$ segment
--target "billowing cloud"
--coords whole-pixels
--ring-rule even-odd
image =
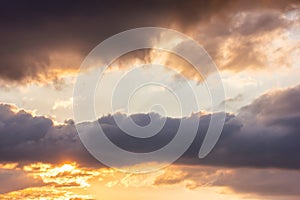
[[[240,109],[239,113],[233,117],[225,124],[220,140],[216,147],[207,158],[200,162],[218,165],[265,167],[299,168],[300,160],[296,153],[300,143],[298,131],[300,127],[298,123],[300,115],[299,111],[300,85],[284,90],[278,90],[267,93],[258,98],[251,104]],[[189,153],[195,154],[197,150],[192,147]]]
[[[300,90],[300,86],[267,93],[256,100],[251,104],[241,109],[238,115],[227,115],[227,119],[220,139],[213,151],[205,158],[200,161],[197,156],[207,128],[210,120],[210,115],[201,116],[193,115],[187,120],[194,120],[198,118],[200,120],[198,133],[193,143],[181,159],[177,160],[177,164],[230,166],[233,167],[270,167],[292,169],[299,169],[300,165],[300,160],[298,154],[300,145],[300,141],[298,131],[300,127],[298,122],[300,117],[299,109]],[[51,120],[44,117],[34,117],[30,114],[23,111],[14,111],[14,107],[7,105],[1,105],[0,124],[0,157],[2,162],[6,162],[11,161],[16,162],[37,161],[57,163],[69,160],[73,160],[84,165],[97,165],[97,161],[92,158],[87,152],[81,143],[77,135],[74,124],[69,122],[64,125],[54,126]],[[134,138],[128,135],[124,134],[116,124],[113,116],[105,116],[99,119],[99,122],[106,134],[115,144],[126,150],[136,152],[147,152],[159,149],[172,140],[177,131],[180,121],[178,118],[166,118],[166,122],[162,130],[156,135],[146,139]],[[123,114],[115,114],[123,123],[127,123],[131,118],[141,125],[146,125],[149,121],[149,115],[145,114],[137,114],[130,116]],[[152,115],[161,121],[163,118],[157,115]]]
[[[7,105],[1,105],[0,129],[0,136],[1,140],[0,145],[0,155],[2,161],[30,162],[33,161],[42,161],[56,163],[64,162],[70,160],[75,160],[82,163],[94,161],[91,156],[90,156],[82,145],[77,135],[74,125],[69,121],[65,122],[69,124],[58,126],[54,126],[52,121],[50,119],[43,117],[34,117],[30,114],[24,111],[15,111],[13,106]]]
[[[43,3],[34,1],[20,2],[2,2],[0,10],[1,35],[0,39],[2,46],[0,50],[0,76],[4,81],[15,82],[27,82],[32,81],[45,82],[58,79],[66,73],[75,73],[83,59],[89,51],[106,38],[112,35],[131,28],[146,26],[160,26],[179,30],[195,37],[209,52],[220,68],[225,69],[242,70],[246,68],[264,67],[266,61],[264,47],[275,38],[281,37],[281,30],[285,30],[293,24],[295,20],[289,20],[283,15],[290,10],[297,10],[299,6],[298,1],[285,1],[281,0],[271,1],[239,1],[235,0],[225,1],[218,0],[210,1],[173,1],[169,0],[147,3],[140,1],[127,0],[120,3],[116,1],[87,2],[75,1],[52,1],[48,3]],[[285,41],[285,47],[275,58],[284,58],[291,46],[287,50]],[[186,70],[182,70],[186,75],[190,75]]]

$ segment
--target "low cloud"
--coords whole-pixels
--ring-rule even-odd
[[[43,117],[34,117],[30,114],[22,110],[17,112],[14,111],[14,107],[10,105],[1,105],[0,108],[1,112],[0,117],[0,158],[2,162],[8,161],[25,162],[33,162],[37,161],[55,163],[59,163],[71,160],[74,160],[80,163],[93,163],[94,159],[90,156],[81,143],[76,132],[75,126],[69,120],[67,124],[56,127],[50,119]]]
[[[0,182],[4,184],[1,184],[0,193],[0,194],[5,193],[12,192],[10,191],[20,190],[28,187],[32,187],[43,186],[44,184],[42,180],[40,179],[34,178],[25,172],[20,169],[6,169],[0,168]]]
[[[162,174],[156,177],[153,183],[156,186],[165,186],[184,185],[187,189],[195,190],[207,187],[224,187],[230,189],[222,191],[225,193],[231,192],[249,194],[255,194],[264,197],[261,199],[272,199],[276,198],[293,199],[300,194],[298,189],[299,185],[298,185],[300,174],[298,170],[266,169],[240,168],[235,169],[229,168],[208,167],[200,166],[198,167],[184,166],[169,168]]]
[[[224,166],[235,167],[277,168],[294,169],[300,169],[300,160],[298,154],[300,146],[300,137],[298,133],[300,115],[299,110],[300,86],[295,87],[265,94],[257,99],[251,104],[241,109],[238,115],[227,115],[223,131],[219,141],[211,153],[205,158],[200,160],[197,156],[207,128],[210,120],[210,115],[197,116],[193,115],[188,118],[188,120],[199,120],[199,128],[197,136],[191,146],[176,164]],[[17,111],[13,106],[5,105],[0,105],[0,158],[1,162],[42,162],[59,163],[68,160],[74,161],[84,165],[95,165],[99,167],[99,163],[88,153],[80,141],[73,123],[69,122],[64,125],[57,126],[53,125],[52,121],[44,117],[34,117],[30,114],[24,111]],[[99,119],[100,124],[111,141],[125,150],[139,153],[153,151],[159,149],[171,141],[176,134],[180,119],[176,118],[166,118],[166,122],[162,130],[156,135],[147,139],[134,138],[123,133],[117,125],[112,116],[105,116]],[[130,116],[122,114],[115,114],[123,123],[127,123],[131,119],[142,125],[146,125],[149,121],[149,114],[137,114]],[[156,120],[162,120],[162,116],[156,115]]]

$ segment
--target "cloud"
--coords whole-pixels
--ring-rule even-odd
[[[218,165],[258,167],[277,167],[298,169],[300,165],[300,160],[296,153],[299,146],[299,136],[298,131],[300,127],[298,123],[300,116],[299,110],[300,86],[296,87],[270,92],[263,95],[257,99],[251,104],[240,109],[239,115],[232,117],[225,125],[220,140],[209,156],[203,160],[195,163],[202,163]],[[195,154],[197,150],[192,147],[187,154]],[[193,145],[197,146],[197,142]]]
[[[3,199],[23,199],[27,200],[36,199],[40,198],[42,196],[44,200],[61,199],[80,200],[95,200],[95,198],[93,198],[89,195],[81,195],[77,194],[74,192],[65,190],[61,190],[57,188],[49,187],[45,186],[47,187],[37,187],[27,188],[23,190],[15,191],[1,195],[0,196]]]
[[[285,11],[278,9],[266,9],[262,7],[261,8],[240,10],[233,12],[229,15],[222,18],[218,16],[213,16],[211,20],[199,23],[199,30],[192,31],[197,39],[205,48],[212,57],[220,69],[225,70],[230,70],[236,72],[246,70],[257,70],[269,67],[269,68],[290,66],[291,58],[289,57],[290,53],[296,51],[297,46],[288,40],[286,33],[297,24],[296,20],[290,20],[287,17],[289,11]]]
[[[34,117],[30,114],[22,110],[14,112],[14,107],[10,105],[1,105],[0,108],[1,112],[0,121],[0,155],[2,162],[7,161],[25,162],[40,161],[55,163],[59,163],[71,160],[75,160],[80,163],[91,162],[93,163],[93,158],[90,156],[82,145],[77,135],[74,125],[68,121],[68,124],[59,126],[54,126],[52,121],[50,119],[43,117]]]
[[[10,191],[20,190],[28,187],[32,187],[43,186],[44,184],[41,179],[35,179],[23,171],[19,169],[11,170],[13,169],[6,169],[0,168],[0,182],[4,184],[1,184],[0,193],[0,194],[5,193],[12,192]]]
[[[38,162],[22,166],[17,166],[13,163],[5,164],[7,165],[0,166],[0,181],[4,183],[0,190],[0,199],[35,199],[42,196],[48,199],[56,199],[60,198],[65,199],[95,199],[88,195],[80,195],[80,189],[85,190],[90,186],[90,180],[105,176],[106,169],[95,169],[80,167],[75,163],[68,163],[56,165],[52,165],[47,163],[43,163]]]
[[[209,114],[201,116],[193,115],[188,118],[188,120],[200,120],[198,133],[194,141],[191,146],[176,164],[225,166],[236,167],[255,167],[262,168],[271,167],[275,168],[300,169],[300,160],[298,154],[300,146],[300,137],[298,133],[300,115],[299,110],[300,86],[295,87],[272,92],[266,94],[258,98],[251,104],[242,108],[238,115],[227,115],[225,125],[221,137],[219,141],[211,153],[205,158],[200,160],[197,156],[207,128],[210,118]],[[59,163],[68,160],[74,161],[84,165],[90,165],[99,166],[96,160],[92,158],[81,143],[76,132],[74,124],[69,122],[64,125],[57,126],[53,125],[52,121],[44,117],[33,117],[32,115],[21,110],[16,112],[12,106],[6,105],[0,105],[0,156],[1,162],[42,162]],[[166,122],[162,130],[156,135],[146,139],[134,138],[128,135],[124,134],[116,124],[112,115],[99,118],[99,122],[109,139],[114,143],[125,150],[139,153],[144,152],[154,151],[161,148],[173,139],[177,131],[180,121],[178,118],[166,118]],[[147,124],[149,120],[149,114],[138,114],[130,116],[123,114],[114,114],[125,125],[132,119],[141,125]],[[152,115],[154,120],[164,120],[158,115]],[[157,160],[163,162],[163,156]]]
[[[242,193],[255,193],[260,195],[275,196],[283,196],[287,195],[296,196],[300,195],[298,188],[299,187],[298,182],[300,175],[298,171],[292,171],[269,169],[237,169],[230,173],[226,173],[213,183],[214,186],[226,186],[233,189],[234,191]]]
[[[207,187],[224,187],[229,189],[223,189],[223,193],[230,193],[233,191],[236,193],[253,194],[250,196],[256,195],[262,197],[261,199],[272,199],[280,197],[286,197],[283,199],[293,199],[300,194],[298,187],[299,187],[298,182],[300,174],[298,170],[266,169],[260,169],[238,168],[234,169],[217,167],[208,167],[200,166],[196,167],[186,166],[181,166],[166,169],[164,173],[156,177],[152,184],[156,186],[165,186],[184,185],[187,189],[195,190]]]
[[[0,78],[7,82],[27,83],[32,81],[39,82],[47,82],[60,79],[65,73],[75,73],[83,59],[91,49],[109,36],[131,28],[146,26],[159,26],[173,28],[193,36],[206,48],[213,58],[222,69],[242,70],[251,67],[264,67],[265,61],[264,54],[257,52],[259,48],[265,47],[266,39],[269,33],[287,29],[292,22],[287,20],[283,16],[284,12],[299,7],[298,1],[285,1],[281,0],[271,1],[239,1],[235,0],[223,1],[219,0],[209,1],[174,1],[170,0],[154,1],[150,4],[140,1],[127,0],[120,3],[116,1],[87,2],[79,1],[53,1],[46,3],[42,3],[34,1],[20,2],[3,2],[0,9],[1,17],[1,28],[0,41],[2,45],[0,51]],[[228,56],[221,53],[229,50],[233,52]],[[181,69],[186,75],[190,75],[187,70]],[[259,40],[265,40],[264,44]],[[274,38],[279,36],[275,34]]]

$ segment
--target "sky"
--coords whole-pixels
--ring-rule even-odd
[[[71,200],[104,199],[184,199],[277,200],[297,200],[300,195],[300,133],[300,2],[296,0],[238,0],[186,1],[174,0],[74,1],[4,1],[0,2],[0,184],[0,199],[67,199]],[[141,27],[158,27],[165,28],[160,37],[145,36],[132,38],[137,41],[145,37],[152,48],[133,50],[106,64],[90,62],[90,68],[83,68],[97,49],[97,45],[116,34]],[[107,138],[123,150],[144,156],[149,152],[157,152],[175,139],[182,122],[186,124],[181,143],[177,143],[171,153],[147,158],[133,159],[119,155],[103,144],[100,149],[87,148],[86,141],[97,144],[93,139],[86,139],[79,131],[81,127],[89,127],[94,124],[100,125]],[[165,36],[168,29],[184,34],[201,46],[206,53],[201,59],[209,59],[213,65],[200,65],[201,76],[187,59],[168,51],[153,48],[163,46],[178,50],[185,42],[179,38]],[[224,124],[217,143],[206,157],[198,159],[199,150],[204,143],[211,120],[220,115],[224,116]],[[93,87],[93,113],[95,118],[86,117],[87,107],[77,110],[76,103],[81,101],[76,94],[76,88]],[[106,48],[104,54],[129,47],[132,40],[116,43]],[[164,125],[155,135],[150,135],[144,128],[151,122]],[[95,150],[116,165],[111,166],[104,162],[100,162],[94,154]],[[123,169],[156,169],[146,173],[131,173]],[[191,137],[194,124],[198,125],[192,142],[184,149],[185,143]],[[224,98],[212,99],[212,90],[225,94]],[[133,137],[132,122],[138,124],[137,133],[141,137]],[[79,77],[98,81],[78,84]],[[183,149],[182,153],[172,164],[168,162]],[[218,90],[217,77],[222,81],[222,91]],[[188,55],[194,55],[194,49],[187,49]],[[104,70],[102,75],[98,77],[97,70]]]

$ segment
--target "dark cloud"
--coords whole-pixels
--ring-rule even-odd
[[[50,80],[56,80],[62,74],[62,70],[76,70],[88,52],[107,37],[125,30],[145,26],[154,26],[171,27],[187,33],[194,32],[201,36],[198,39],[215,59],[219,58],[218,48],[225,39],[235,33],[250,35],[286,27],[287,23],[281,18],[280,13],[293,7],[298,1],[286,1],[282,0],[270,1],[257,1],[235,0],[191,1],[166,0],[160,1],[136,1],[132,0],[120,1],[77,1],[53,1],[49,2],[31,1],[2,1],[0,8],[0,22],[1,26],[0,41],[1,45],[0,52],[0,78],[6,81],[24,82],[33,80],[43,82]],[[236,54],[227,64],[221,65],[222,68],[245,68],[251,60],[257,61],[254,46],[250,52],[249,47],[257,44],[252,40],[245,42],[250,38],[244,38],[238,47],[234,47]],[[231,24],[232,18],[235,14],[245,11],[252,11],[258,9],[262,10],[260,15],[246,15],[238,26]],[[242,62],[238,58],[243,55],[247,62]],[[273,10],[264,14],[264,9]],[[257,62],[258,65],[263,65],[263,62]],[[198,33],[197,27],[201,27]]]
[[[293,168],[298,169],[300,165],[300,157],[296,155],[300,144],[299,125],[300,114],[299,111],[300,86],[284,90],[268,93],[258,98],[251,104],[242,108],[237,116],[230,119],[225,125],[219,142],[210,155],[200,162],[217,165],[265,167],[274,167]],[[197,150],[192,148],[188,153],[195,154]]]
[[[242,108],[237,116],[231,115],[227,115],[225,125],[220,140],[210,154],[202,160],[198,159],[197,155],[210,120],[210,115],[205,115],[200,117],[196,115],[191,116],[186,120],[199,120],[199,131],[192,145],[177,163],[182,164],[199,165],[197,164],[238,167],[244,166],[251,167],[269,167],[293,169],[300,169],[300,160],[298,154],[300,146],[299,124],[300,116],[299,108],[300,90],[300,86],[284,90],[270,93],[260,97],[251,104]],[[51,120],[44,117],[34,117],[30,114],[24,111],[14,112],[12,107],[7,105],[0,105],[0,158],[2,162],[12,161],[17,162],[27,161],[34,162],[39,161],[56,163],[68,160],[73,160],[79,163],[93,165],[98,163],[87,152],[81,143],[77,135],[74,124],[69,122],[64,125],[54,126]],[[170,142],[176,133],[181,119],[173,118],[167,118],[163,129],[156,135],[146,139],[140,139],[124,134],[116,124],[113,116],[104,116],[98,120],[106,134],[111,141],[125,150],[139,153],[153,151],[159,149]],[[113,115],[126,124],[131,118],[140,125],[145,125],[149,123],[149,116],[146,114],[137,114],[130,117],[122,114]],[[163,120],[159,115],[152,114],[153,120]]]
[[[250,116],[256,116],[251,119],[253,120],[261,120],[268,124],[272,124],[275,125],[279,123],[278,125],[283,125],[287,119],[291,119],[300,115],[300,100],[299,102],[300,96],[300,86],[297,86],[284,91],[280,90],[277,90],[266,94],[257,99],[250,105],[243,107],[240,112],[239,116],[242,118]],[[282,121],[282,123],[279,122]]]
[[[90,156],[82,145],[76,133],[75,126],[69,123],[69,124],[58,126],[54,126],[50,119],[43,117],[34,117],[30,114],[23,111],[14,112],[12,106],[6,105],[1,105],[0,108],[0,157],[1,161],[28,162],[36,162],[40,161],[42,162],[59,163],[67,161],[74,160],[80,163],[96,163],[91,156]]]

